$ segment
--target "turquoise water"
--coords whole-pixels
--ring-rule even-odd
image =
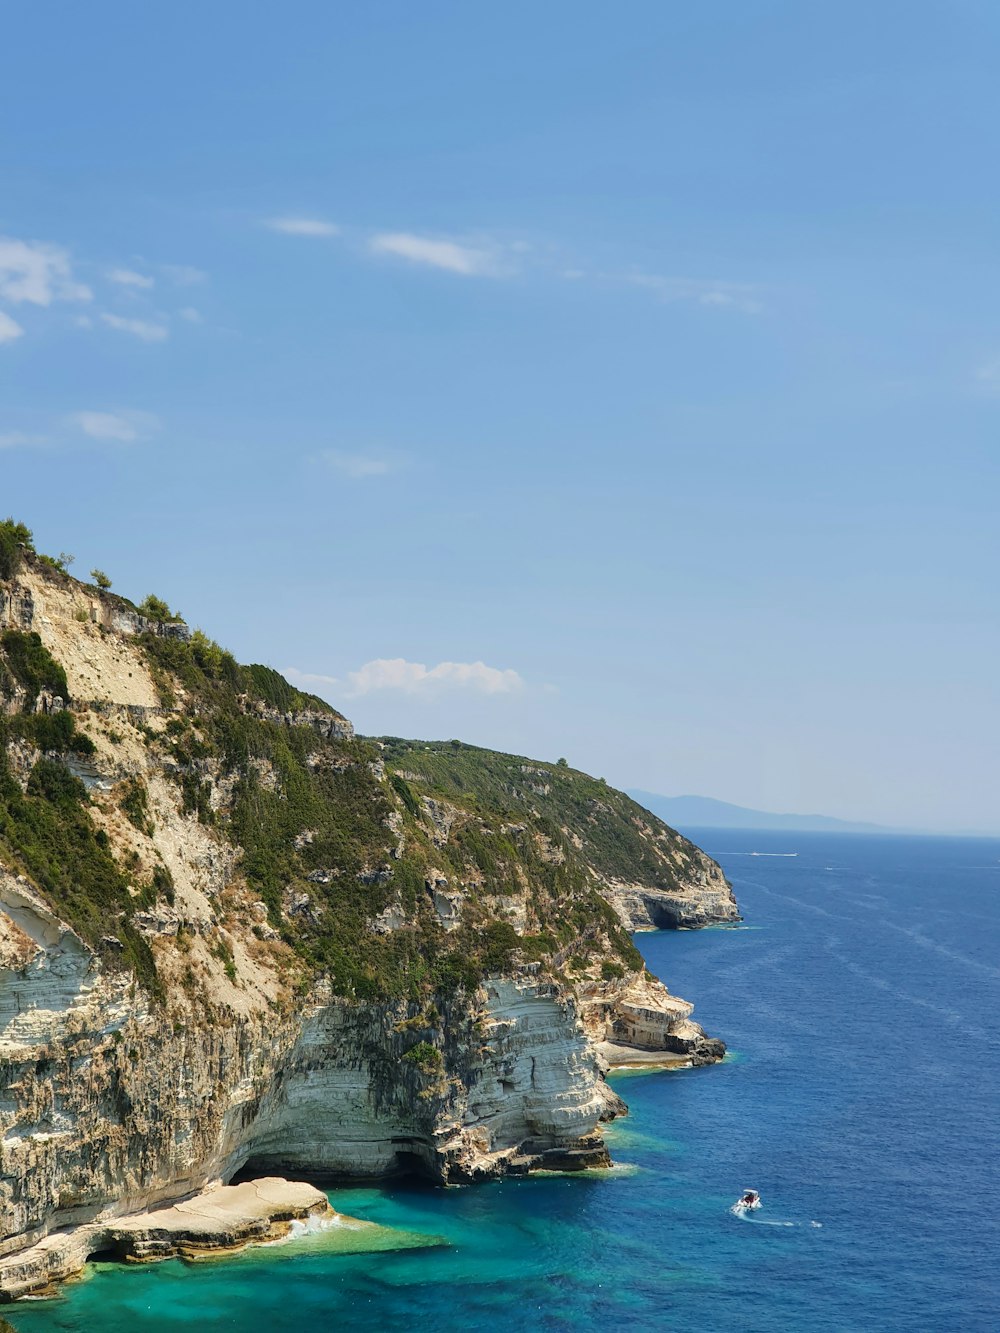
[[[102,1265],[60,1300],[6,1309],[19,1331],[124,1330],[345,1328],[371,1330],[426,1324],[437,1333],[481,1328],[567,1330],[606,1324],[649,1330],[991,1330],[1000,1327],[1000,1291],[993,1266],[1000,1251],[994,1125],[1000,1090],[1000,842],[704,832],[701,843],[721,860],[737,888],[748,927],[638,936],[652,969],[698,1004],[698,1017],[733,1048],[725,1064],[704,1070],[620,1075],[615,1082],[633,1113],[609,1130],[619,1170],[577,1178],[539,1178],[468,1189],[391,1188],[334,1191],[330,1197],[339,1210],[406,1233],[378,1241],[411,1248],[338,1254],[321,1237],[196,1267],[175,1262],[134,1270]],[[760,1189],[766,1207],[750,1222],[727,1211],[744,1186]]]

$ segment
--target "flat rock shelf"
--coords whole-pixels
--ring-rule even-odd
[[[178,1257],[195,1261],[248,1246],[280,1240],[290,1233],[292,1222],[331,1218],[334,1214],[324,1194],[314,1186],[277,1177],[267,1177],[234,1185],[218,1185],[170,1206],[109,1221],[97,1222],[53,1233],[18,1255],[0,1263],[0,1298],[8,1300],[50,1292],[56,1283],[80,1271],[89,1258],[96,1256],[127,1262],[143,1263]]]

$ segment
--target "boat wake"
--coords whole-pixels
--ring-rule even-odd
[[[728,856],[744,856],[766,858],[794,858],[798,856],[798,852],[782,853],[773,853],[757,851],[735,851],[724,853]]]
[[[748,1209],[738,1201],[727,1210],[737,1219],[759,1226],[765,1226],[783,1228],[797,1228],[807,1225],[811,1228],[817,1229],[822,1228],[822,1223],[811,1219],[807,1224],[792,1220],[768,1218],[757,1215],[757,1211]]]

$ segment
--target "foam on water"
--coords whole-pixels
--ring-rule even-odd
[[[798,851],[788,852],[737,851],[728,853],[731,856],[743,856],[767,858],[794,858],[798,856]]]

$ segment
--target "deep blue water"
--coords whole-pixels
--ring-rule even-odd
[[[633,1113],[610,1129],[615,1156],[630,1166],[603,1176],[533,1179],[462,1190],[372,1189],[336,1191],[331,1197],[341,1211],[448,1244],[361,1254],[334,1253],[326,1241],[305,1241],[193,1268],[175,1262],[132,1271],[104,1265],[60,1300],[5,1310],[20,1331],[345,1328],[371,1330],[424,1325],[438,1333],[481,1328],[567,1330],[603,1325],[645,1330],[810,1330],[992,1330],[1000,1328],[1000,1212],[995,1129],[1000,1101],[1000,841],[719,832],[700,835],[734,880],[746,927],[638,936],[650,965],[678,993],[697,1002],[697,1018],[731,1046],[732,1058],[707,1070],[622,1075],[615,1081]],[[739,1221],[727,1209],[744,1186],[760,1189],[766,1206],[754,1221]]]

